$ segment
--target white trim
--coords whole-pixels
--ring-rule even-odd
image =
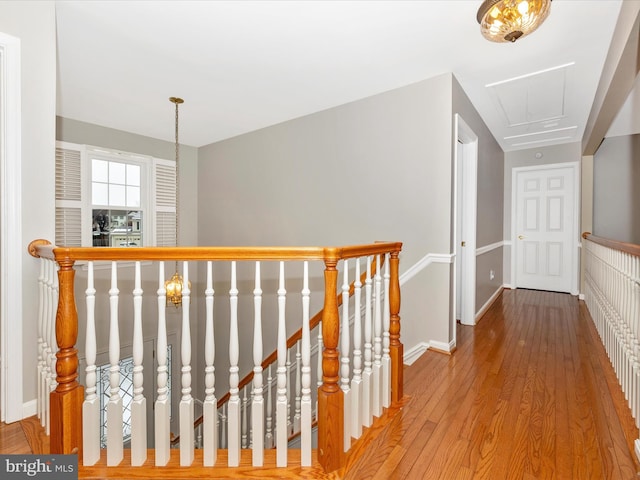
[[[548,68],[518,76],[495,82],[486,85],[486,88],[489,88],[501,85],[518,80],[527,78],[541,74],[569,67],[575,65],[575,61],[557,66]]]
[[[502,292],[505,286],[500,286],[481,308],[479,310],[476,314],[475,319],[477,324],[478,321],[487,311],[497,299]]]
[[[399,279],[400,286],[404,284],[423,270],[432,263],[438,263],[451,264],[453,261],[454,254],[439,254],[429,253],[412,266],[401,275]]]
[[[585,294],[584,293],[580,293],[578,296],[579,300],[583,300],[584,302],[585,298]]]
[[[451,353],[456,347],[456,342],[453,340],[448,343],[432,340],[429,342],[421,342],[404,352],[403,361],[403,365],[411,365],[424,353],[428,350],[431,349],[437,350],[441,352]]]
[[[504,246],[504,241],[500,241],[492,244],[477,248],[476,251],[476,256],[480,256],[481,255],[502,247]]]
[[[516,167],[512,169],[511,198],[511,239],[510,244],[515,245],[517,232],[516,231],[516,221],[517,207],[516,203],[517,189],[517,174],[524,171],[547,170],[562,168],[569,168],[573,169],[574,211],[572,226],[572,238],[579,238],[579,221],[581,214],[580,191],[580,162],[563,162],[565,163],[545,164],[522,167]],[[580,274],[579,257],[579,248],[574,248],[571,257],[573,270],[569,294],[576,296],[579,292],[578,287]],[[512,288],[517,288],[516,267],[516,248],[511,248],[511,281],[514,287]]]
[[[23,370],[22,333],[22,262],[26,253],[22,244],[21,202],[21,44],[18,38],[0,32],[0,134],[1,138],[0,165],[0,180],[1,184],[0,203],[0,334],[2,341],[0,360],[2,370],[0,374],[0,419],[7,423],[21,420],[23,411]],[[11,369],[7,360],[11,359]]]
[[[634,451],[638,460],[640,460],[640,439],[636,439],[634,442]]]
[[[420,342],[420,343],[408,350],[404,352],[403,361],[404,365],[410,365],[414,363],[421,355],[429,349],[429,343],[425,342]]]
[[[503,246],[509,246],[509,248],[512,244],[511,240],[503,240]]]
[[[32,400],[24,403],[22,407],[22,418],[27,418],[33,416],[37,414],[37,398]]]
[[[453,340],[448,343],[432,340],[430,341],[429,342],[429,347],[436,350],[444,352],[450,353],[454,350],[456,346],[456,342]]]
[[[477,199],[478,137],[466,123],[460,115],[455,113],[454,148],[454,166],[453,225],[458,225],[457,214],[463,212],[462,221],[465,234],[465,247],[462,251],[464,258],[462,265],[461,293],[462,297],[460,317],[462,324],[469,325],[475,324],[476,272],[476,258]],[[457,144],[458,140],[462,144],[464,149],[465,167],[463,171],[464,179],[464,192],[462,200],[463,206],[457,205],[458,171],[458,151]],[[457,270],[455,263],[463,260],[454,258],[452,295],[454,308],[450,308],[450,323],[449,327],[455,344],[456,333],[457,276]],[[461,240],[457,238],[457,228],[454,228],[454,249]]]

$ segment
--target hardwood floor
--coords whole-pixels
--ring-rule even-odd
[[[374,439],[363,439],[368,445],[346,469],[348,479],[490,479],[494,480],[539,479],[638,479],[639,466],[633,453],[633,443],[639,434],[584,303],[567,294],[522,290],[506,290],[475,327],[458,326],[457,351],[451,356],[428,351],[405,371],[405,405],[397,412],[389,411],[390,420]]]
[[[387,411],[383,416],[387,421],[367,432],[354,447],[342,477],[357,480],[471,479],[514,480],[551,479],[562,480],[637,479],[640,468],[633,452],[633,443],[639,434],[584,303],[569,295],[525,290],[506,290],[475,327],[458,326],[457,351],[451,356],[428,351],[405,371],[405,398],[401,407]],[[11,425],[0,425],[0,453],[38,453],[49,449],[38,433],[37,422],[33,418]]]
[[[49,452],[49,438],[45,435],[37,417],[30,417],[19,422],[15,422],[11,424],[0,423],[0,454],[40,454]]]

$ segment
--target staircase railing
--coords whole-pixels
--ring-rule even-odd
[[[205,370],[201,373],[205,384],[202,463],[204,467],[216,465],[218,442],[215,390],[214,285],[212,272],[230,268],[229,311],[229,379],[230,395],[225,407],[228,466],[238,466],[243,438],[239,370],[237,262],[255,262],[253,372],[251,398],[252,434],[258,439],[269,421],[264,413],[264,392],[262,350],[262,290],[260,276],[260,262],[279,262],[278,289],[272,293],[277,299],[277,331],[275,423],[276,466],[287,466],[288,411],[286,324],[291,322],[286,309],[285,264],[299,262],[304,274],[301,294],[300,381],[301,466],[308,466],[317,453],[311,454],[311,386],[309,302],[311,295],[322,294],[324,305],[320,322],[321,357],[317,396],[318,438],[317,459],[326,472],[342,467],[351,436],[357,436],[357,423],[367,426],[389,406],[402,398],[402,369],[403,349],[400,339],[399,241],[340,247],[218,247],[74,248],[56,247],[41,239],[30,244],[29,253],[41,259],[38,358],[39,414],[50,432],[51,453],[79,453],[85,466],[105,461],[99,443],[95,364],[96,320],[106,314],[95,309],[96,297],[109,295],[109,318],[110,396],[106,408],[108,425],[122,425],[122,400],[119,396],[119,311],[118,266],[123,262],[136,262],[133,294],[133,396],[131,408],[131,466],[148,465],[151,457],[157,467],[170,462],[168,415],[170,400],[167,394],[167,365],[161,349],[166,345],[164,262],[182,261],[185,286],[182,307],[180,437],[189,441],[180,441],[180,466],[191,466],[194,461],[194,429],[192,385],[190,301],[204,303],[206,331],[204,341]],[[147,409],[142,362],[142,268],[147,275],[151,269],[158,280],[157,301],[158,355],[155,375],[158,387],[155,403],[155,449],[151,454],[147,452],[146,423]],[[86,313],[86,386],[78,383],[78,322],[74,278],[76,263],[87,264]],[[110,427],[107,431],[106,466],[120,465],[124,457],[122,432]],[[192,296],[188,281],[189,264],[195,262],[206,264],[206,288]],[[98,292],[93,282],[94,262],[111,262],[111,288],[106,292]],[[361,265],[366,263],[364,309],[361,303],[362,281],[354,282],[353,328],[350,324],[348,275],[359,278]],[[320,263],[324,270],[324,291],[312,293],[309,288],[309,264]],[[252,441],[252,463],[259,468],[264,460],[264,442]],[[386,272],[371,274],[371,263],[387,258]],[[337,296],[339,269],[343,274],[342,297]],[[364,329],[364,352],[361,344]]]
[[[640,427],[640,245],[621,242],[600,237],[587,233],[583,233],[583,247],[585,251],[585,286],[584,295],[586,304],[608,355],[629,405],[637,427]],[[640,438],[634,442],[636,455],[640,459]]]
[[[291,375],[291,354],[295,355],[295,392],[295,410],[291,412],[291,402],[288,402],[289,443],[301,434],[301,399],[302,395],[301,366],[301,344],[304,330],[300,328],[286,340],[287,356],[287,390],[292,391],[290,387]],[[349,285],[343,285],[342,290],[337,296],[336,300],[339,308],[357,293],[361,294],[362,286],[366,284],[367,278],[374,278],[378,273],[378,269],[387,264],[383,255],[380,267],[375,257],[371,264],[370,272],[366,271]],[[241,448],[248,448],[252,445],[254,436],[258,436],[261,432],[255,433],[247,428],[247,419],[250,415],[250,404],[243,401],[242,408],[242,437]],[[256,371],[252,370],[239,381],[238,387],[246,400],[247,390],[252,390],[252,384]],[[266,371],[271,372],[271,367],[276,364],[278,351],[274,349],[261,363],[262,372]],[[229,400],[232,393],[228,392],[217,401],[218,419],[226,420],[223,409]],[[359,420],[352,422],[355,427],[346,430],[345,441],[349,441],[348,435],[356,439],[360,437],[362,430]],[[323,310],[319,310],[309,321],[309,330],[314,331],[321,323]],[[274,448],[272,433],[268,426],[265,441],[265,448]],[[317,355],[318,378],[322,379],[322,355]],[[356,412],[361,411],[359,396],[352,401],[352,410]],[[170,437],[172,449],[180,443],[180,435]],[[267,396],[271,394],[272,385],[270,372],[266,386]],[[194,421],[194,428],[198,429],[203,423],[202,414]],[[322,345],[321,331],[318,336],[317,353],[321,351]],[[267,402],[267,419],[272,409],[269,402]],[[351,331],[356,316],[355,312],[350,320]],[[224,446],[224,437],[220,437],[218,444]],[[315,408],[315,420],[312,426],[317,422],[318,412]],[[352,363],[354,358],[349,358]]]

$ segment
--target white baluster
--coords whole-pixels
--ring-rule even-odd
[[[632,380],[633,404],[633,417],[637,419],[640,414],[640,383],[639,379],[640,373],[640,257],[634,256],[632,260],[632,293],[631,314],[634,324],[634,337],[633,342],[634,358]]]
[[[200,449],[202,448],[202,443],[203,439],[202,428],[203,427],[202,423],[197,426],[195,433],[195,448]]]
[[[179,407],[180,457],[180,466],[189,466],[193,463],[195,434],[194,427],[194,402],[191,393],[191,352],[190,309],[190,298],[188,262],[184,260],[183,265],[182,313],[181,350],[181,356],[182,364],[181,373],[182,395]]]
[[[83,465],[88,466],[94,465],[100,458],[100,400],[96,393],[96,343],[95,320],[95,295],[96,291],[94,287],[94,262],[88,262],[87,269],[86,307],[87,311],[85,345],[86,370],[85,391],[86,396],[83,405]]]
[[[294,406],[293,429],[293,433],[297,433],[300,432],[301,413],[301,358],[300,343],[299,340],[296,344],[296,363],[295,386],[295,399]]]
[[[243,397],[241,405],[241,449],[248,449],[248,421],[247,417],[248,405],[247,390],[247,386],[244,386],[242,390],[243,390]]]
[[[142,320],[142,296],[140,263],[138,260],[135,264],[135,283],[133,292],[134,318],[133,344],[132,349],[134,367],[133,368],[133,398],[131,406],[131,422],[132,426],[131,437],[131,462],[132,466],[138,466],[143,465],[147,457],[147,423],[146,400],[143,394],[143,343]]]
[[[389,254],[385,254],[384,288],[383,323],[383,330],[382,345],[383,349],[382,362],[382,406],[388,409],[391,405],[391,368],[390,345],[390,308],[389,299],[390,277],[389,265],[390,261]]]
[[[58,302],[60,294],[58,282],[58,272],[59,268],[57,263],[53,262],[51,264],[51,300],[49,303],[49,307],[51,311],[51,320],[49,324],[51,327],[51,351],[51,389],[52,393],[58,386],[58,373],[56,367],[58,360],[56,355],[58,352],[58,341],[56,337],[56,329],[58,309]]]
[[[217,459],[218,439],[217,408],[217,403],[215,395],[215,368],[214,364],[215,354],[214,323],[213,313],[214,311],[214,296],[212,266],[212,261],[207,261],[207,284],[205,292],[206,319],[205,332],[205,399],[203,407],[204,443],[203,462],[204,466],[214,466]]]
[[[382,413],[382,321],[381,294],[382,278],[380,272],[381,266],[380,257],[378,254],[376,263],[375,286],[374,315],[374,351],[373,378],[373,385],[372,389],[373,393],[372,411],[374,416],[380,417]]]
[[[310,296],[308,266],[308,262],[304,261],[303,269],[302,309],[303,313],[302,318],[303,324],[302,328],[301,377],[301,467],[311,466],[312,440],[312,435],[311,426],[312,422],[311,389],[310,331],[309,326],[310,316],[309,312],[310,306]]]
[[[290,349],[287,349],[286,374],[286,388],[287,416],[287,436],[291,436],[293,432],[293,424],[291,418],[291,364],[291,353]]]
[[[342,317],[340,334],[341,346],[341,368],[340,372],[341,378],[341,388],[343,393],[344,401],[343,405],[344,411],[343,424],[343,430],[344,452],[348,451],[351,446],[351,403],[352,401],[350,393],[350,339],[349,310],[349,288],[348,273],[349,267],[348,260],[344,260],[344,266],[342,290]]]
[[[360,266],[360,259],[356,259],[355,271],[354,294],[354,322],[353,343],[354,347],[353,358],[353,376],[351,384],[352,408],[352,417],[351,433],[354,438],[359,438],[362,434],[362,417],[357,413],[362,411],[361,401],[362,397],[362,355],[361,348],[362,344],[361,333],[362,324],[361,311],[361,298],[362,288]]]
[[[238,293],[236,277],[236,262],[232,260],[231,267],[230,310],[229,356],[230,362],[229,388],[230,398],[228,402],[227,412],[228,424],[228,466],[233,467],[239,466],[241,441],[240,430],[240,402],[238,384],[239,386],[239,366],[238,368],[239,354],[238,321],[237,315]]]
[[[38,279],[38,296],[39,294],[37,325],[38,334],[37,347],[38,354],[37,371],[37,416],[41,421],[41,426],[45,426],[46,422],[44,413],[45,409],[45,405],[43,383],[43,374],[45,362],[43,357],[45,345],[44,335],[45,313],[45,299],[44,272],[46,259],[40,258],[40,271]]]
[[[287,359],[285,310],[286,304],[286,293],[284,279],[284,262],[280,261],[280,270],[278,296],[278,325],[277,360],[278,364],[277,373],[276,427],[276,466],[283,467],[287,466],[288,419],[287,384],[287,370],[286,363]]]
[[[168,393],[168,376],[167,341],[166,318],[166,303],[165,276],[164,262],[159,262],[158,288],[157,293],[158,321],[157,346],[156,356],[157,362],[157,398],[155,404],[154,422],[155,424],[155,466],[165,466],[168,462],[170,458],[170,399]]]
[[[272,415],[273,410],[272,401],[272,382],[271,365],[269,365],[267,375],[267,386],[266,384],[267,392],[266,417],[266,427],[265,444],[265,448],[269,449],[274,447],[273,426],[273,419]]]
[[[109,337],[110,385],[110,397],[107,406],[107,466],[116,466],[121,463],[123,456],[123,410],[122,399],[120,395],[120,369],[119,362],[120,348],[118,316],[119,291],[117,287],[117,266],[116,262],[112,262],[111,277],[111,289],[109,290],[110,302],[110,333]]]
[[[227,428],[228,424],[227,417],[226,412],[227,414],[227,402],[222,406],[220,418],[221,431],[220,429],[221,434],[220,439],[221,439],[220,444],[220,448],[225,449],[227,448]]]
[[[317,389],[321,388],[323,384],[323,371],[322,364],[323,346],[322,325],[322,321],[319,321],[318,327],[317,346],[318,344],[317,355],[316,373],[317,377]],[[315,408],[316,414],[316,421],[318,421],[319,412],[317,399],[316,402]]]
[[[265,446],[264,437],[264,419],[263,378],[262,360],[263,352],[262,325],[261,313],[262,309],[262,296],[261,281],[260,262],[256,262],[255,269],[254,306],[254,323],[253,356],[254,368],[252,405],[251,409],[252,419],[251,423],[252,439],[257,439],[257,441],[252,441],[252,466],[263,466],[264,460],[264,450]]]
[[[45,385],[46,409],[47,413],[46,418],[46,434],[50,436],[51,423],[50,394],[56,387],[56,358],[57,344],[55,336],[56,309],[57,303],[55,299],[54,287],[56,271],[56,264],[52,261],[48,261],[46,284],[46,313],[47,317],[46,322],[46,329],[47,345],[46,352],[47,356],[46,361],[46,374]]]
[[[373,385],[372,374],[372,360],[373,356],[372,347],[372,325],[371,304],[372,290],[371,267],[371,257],[367,257],[366,264],[365,297],[365,309],[364,332],[365,341],[364,346],[364,365],[362,389],[362,425],[367,427],[371,426],[373,419],[372,400],[372,389]]]
[[[42,333],[43,337],[42,352],[42,371],[40,381],[41,394],[43,399],[43,416],[41,419],[41,424],[45,429],[47,435],[49,435],[50,419],[50,407],[49,403],[50,399],[50,357],[51,351],[50,338],[50,325],[51,317],[49,309],[51,308],[49,304],[51,299],[49,279],[50,269],[53,268],[53,262],[47,259],[42,259],[42,263],[44,268],[41,287],[43,294],[43,329]]]

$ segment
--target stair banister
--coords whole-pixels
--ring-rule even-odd
[[[318,410],[324,413],[318,417],[318,458],[325,471],[335,471],[344,464],[344,442],[342,428],[344,421],[343,393],[338,384],[339,354],[337,348],[339,336],[339,317],[338,304],[335,293],[337,289],[338,272],[336,267],[339,259],[338,249],[327,249],[324,260],[325,266],[324,278],[325,282],[325,294],[322,321],[322,332],[324,347],[322,354],[323,376],[323,383],[318,392]]]
[[[74,267],[77,261],[87,262],[96,261],[166,261],[183,260],[185,267],[190,260],[205,261],[223,260],[227,261],[270,260],[319,260],[324,262],[325,290],[321,324],[323,341],[322,362],[322,384],[318,392],[319,418],[317,459],[327,473],[343,466],[345,457],[343,435],[344,400],[339,383],[340,354],[338,348],[340,324],[338,306],[340,302],[337,295],[338,263],[343,260],[365,256],[383,258],[383,254],[390,253],[390,284],[389,293],[390,315],[390,355],[392,359],[392,399],[395,404],[402,396],[402,351],[402,345],[399,341],[400,325],[399,309],[400,305],[398,269],[398,261],[401,243],[392,242],[346,247],[156,247],[127,248],[55,247],[46,241],[40,240],[30,243],[29,250],[33,256],[56,261],[58,283],[54,301],[56,306],[55,337],[56,378],[55,389],[50,395],[51,437],[51,453],[76,453],[82,456],[82,416],[77,413],[82,411],[85,390],[78,382],[78,352],[76,348],[78,321],[74,292]],[[183,378],[183,394],[190,389],[189,378]],[[294,345],[301,338],[291,339]]]
[[[400,314],[399,316],[401,301],[400,290],[399,267],[399,256],[400,250],[398,249],[391,252],[389,263],[390,273],[389,296],[390,326],[390,336],[391,380],[392,404],[396,404],[400,402],[403,396],[403,345],[400,341]]]

